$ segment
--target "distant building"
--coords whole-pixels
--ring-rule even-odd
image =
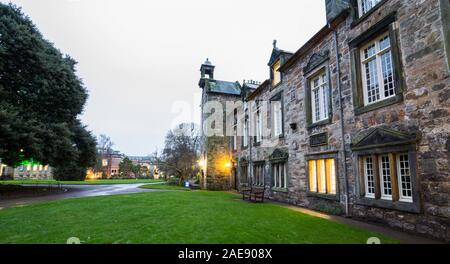
[[[10,179],[18,180],[29,179],[40,179],[44,180],[49,179],[53,179],[53,169],[48,165],[43,165],[39,163],[32,160],[23,161],[19,166],[15,168],[8,166],[2,163],[0,159],[0,178],[5,180]]]
[[[140,177],[148,177],[156,179],[160,179],[161,175],[161,173],[159,172],[157,164],[153,161],[151,157],[147,156],[128,156],[128,157],[132,162],[134,165],[138,165],[141,166],[141,173]]]
[[[87,175],[86,179],[90,180],[103,179],[110,179],[114,177],[119,175],[119,164],[121,163],[125,156],[118,151],[113,151],[109,153],[100,153],[100,164],[97,166],[100,168],[94,169],[92,168],[87,171]]]

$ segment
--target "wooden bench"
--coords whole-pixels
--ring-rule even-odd
[[[265,188],[263,187],[253,186],[251,187],[244,185],[242,187],[241,185],[240,191],[242,195],[242,199],[245,200],[247,200],[253,202],[264,202],[264,200]]]
[[[241,184],[240,191],[242,194],[242,199],[245,200],[250,200],[251,198],[251,194],[252,188],[246,185],[242,185]]]
[[[250,201],[255,202],[259,202],[263,203],[264,201],[265,189],[264,187],[260,187],[254,186],[251,191],[250,197]]]

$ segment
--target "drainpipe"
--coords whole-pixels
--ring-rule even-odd
[[[341,77],[339,58],[338,39],[338,35],[336,30],[334,28],[333,32],[335,49],[336,53],[337,81],[337,87],[339,96],[340,121],[341,135],[342,139],[341,160],[343,169],[344,187],[344,193],[345,213],[346,217],[350,217],[349,206],[349,193],[348,188],[349,184],[348,183],[347,170],[346,161],[345,142],[344,119],[343,105],[342,100]],[[331,24],[327,25],[331,28]]]
[[[247,129],[248,131],[247,136],[249,151],[249,167],[250,173],[249,177],[250,187],[253,186],[253,161],[252,152],[253,140],[253,136],[249,136],[252,135],[250,132],[251,123],[250,120],[250,116],[252,112],[250,108],[247,109],[249,109],[248,112],[249,113],[248,120]],[[247,107],[249,107],[249,102],[246,98],[247,102]],[[244,112],[245,114],[245,109]]]

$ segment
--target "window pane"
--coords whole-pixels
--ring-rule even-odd
[[[385,97],[390,97],[394,95],[395,93],[394,88],[394,84],[393,71],[392,62],[391,51],[389,51],[381,56],[382,69],[383,71],[384,94]]]
[[[368,103],[372,103],[378,101],[380,98],[379,89],[378,78],[377,69],[377,65],[376,60],[371,60],[373,61],[370,61],[365,64],[366,72],[366,79],[367,95]]]
[[[366,192],[366,197],[374,198],[375,196],[375,183],[373,161],[372,157],[366,157],[364,160],[365,166],[365,170]]]
[[[322,87],[322,100],[323,110],[321,112],[321,120],[326,119],[328,116],[328,88],[326,84],[325,83]]]
[[[408,154],[401,154],[398,158],[398,173],[400,185],[400,198],[403,202],[404,201],[412,202],[412,182],[410,170],[409,159]]]
[[[375,55],[376,53],[376,46],[377,45],[373,44],[371,45],[364,50],[364,58],[367,59]]]
[[[327,193],[332,194],[336,194],[336,184],[335,165],[335,160],[333,159],[327,159],[326,161],[326,165],[327,183]]]
[[[325,165],[325,161],[323,160],[318,160],[317,163],[317,172],[318,188],[319,188],[318,192],[321,193],[326,193],[326,184]]]
[[[388,36],[386,36],[379,41],[380,49],[381,50],[383,50],[390,47],[390,37]]]
[[[318,122],[316,121],[320,120],[320,110],[319,93],[319,89],[315,89],[313,92],[314,96],[314,104],[313,102],[314,108],[314,122]]]
[[[316,161],[312,160],[310,160],[309,163],[309,181],[310,185],[309,188],[310,192],[317,192],[317,174]]]
[[[389,199],[393,198],[392,197],[392,187],[391,174],[391,170],[389,156],[385,155],[381,157],[380,170],[382,186],[382,198]]]

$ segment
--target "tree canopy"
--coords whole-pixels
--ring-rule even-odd
[[[7,5],[0,3],[0,151],[0,156],[3,162],[14,167],[24,160],[32,159],[55,168],[55,177],[62,179],[84,179],[86,172],[86,168],[95,164],[96,143],[95,139],[78,118],[82,111],[88,95],[82,81],[76,74],[76,61],[67,55],[63,55],[54,45],[45,39],[30,19],[22,13],[21,9],[11,4]]]
[[[199,155],[200,143],[200,131],[197,125],[190,123],[184,123],[186,124],[181,124],[174,129],[169,131],[166,136],[164,148],[161,159],[161,169],[168,175],[177,176],[181,182],[186,179],[195,177],[196,171],[196,166]]]

